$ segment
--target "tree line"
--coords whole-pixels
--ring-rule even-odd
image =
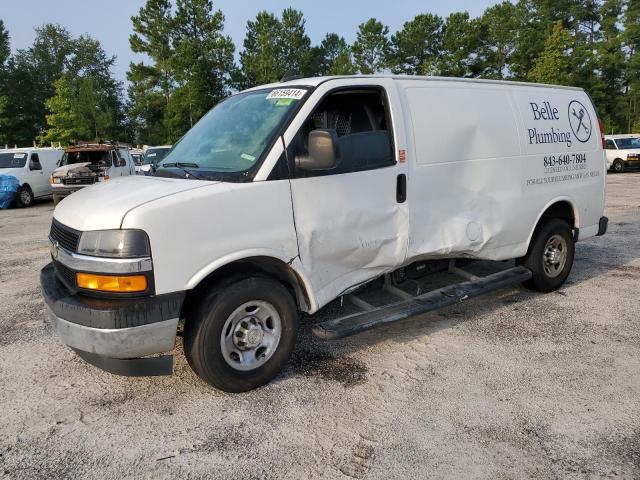
[[[488,8],[477,19],[464,12],[455,12],[444,18],[428,12],[415,16],[395,32],[374,17],[359,25],[352,45],[340,33],[329,33],[315,46],[306,32],[306,19],[301,11],[288,7],[279,16],[264,10],[246,24],[246,35],[238,57],[232,39],[224,33],[224,13],[214,8],[212,0],[148,0],[131,19],[130,49],[150,59],[129,65],[126,87],[111,74],[116,58],[107,54],[98,41],[85,34],[75,38],[62,26],[49,24],[36,28],[34,44],[11,55],[9,33],[0,19],[0,144],[22,144],[58,142],[69,143],[77,140],[109,138],[149,144],[173,143],[213,106],[236,90],[277,81],[287,73],[306,76],[386,73],[514,80],[580,86],[589,91],[609,133],[640,131],[640,0],[519,0],[514,3],[505,1]]]

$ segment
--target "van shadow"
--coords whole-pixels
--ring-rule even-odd
[[[519,286],[515,286],[435,311],[376,328],[345,339],[333,341],[323,341],[314,336],[311,330],[314,324],[350,313],[349,306],[341,305],[340,299],[334,301],[313,316],[304,316],[301,320],[298,340],[288,366],[277,381],[300,375],[338,382],[347,388],[366,382],[367,366],[358,360],[358,352],[382,342],[392,341],[399,344],[404,344],[418,337],[432,335],[444,329],[449,329],[482,315],[494,313],[501,309],[519,310],[518,304],[532,300],[542,295]],[[573,269],[565,285],[558,291],[547,295],[567,297],[571,294],[567,292],[567,287],[573,287],[586,282],[605,282],[604,276],[640,281],[640,266],[635,261],[640,258],[640,223],[611,222],[607,235],[586,240],[577,244]],[[452,275],[444,273],[432,276],[432,288],[461,280]],[[478,262],[476,271],[484,269],[488,273],[497,266],[503,268],[511,266],[514,262]],[[557,297],[552,303],[558,303]]]

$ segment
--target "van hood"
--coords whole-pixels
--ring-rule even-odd
[[[214,185],[220,182],[140,176],[126,176],[90,186],[82,189],[72,194],[61,201],[56,208],[53,215],[56,220],[65,225],[80,231],[112,229],[119,229],[124,217],[131,209],[146,203],[165,197],[190,190]]]
[[[62,166],[55,169],[52,175],[55,177],[62,177],[66,176],[69,171],[76,170],[80,170],[86,167],[92,163],[90,162],[84,162],[82,163],[78,163],[67,165]]]

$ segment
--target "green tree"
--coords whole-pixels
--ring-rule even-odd
[[[276,16],[265,11],[261,11],[257,15],[255,20],[247,22],[247,30],[244,42],[244,50],[240,55],[240,60],[242,67],[242,87],[247,87],[279,81],[286,69],[279,62],[281,57],[279,40],[280,36],[281,24]]]
[[[305,24],[306,22],[302,12],[292,8],[288,8],[283,11],[280,28],[280,35],[278,39],[281,61],[285,71],[297,75],[308,76],[314,74],[311,67],[312,61],[311,41],[306,33]]]
[[[484,78],[502,79],[510,75],[509,68],[512,60],[512,56],[516,50],[518,43],[518,28],[517,7],[510,2],[504,1],[485,10],[478,22],[479,33],[478,38],[478,65],[480,69],[480,75]]]
[[[76,93],[68,76],[62,76],[54,83],[56,94],[46,101],[46,106],[50,112],[47,116],[47,122],[49,127],[38,139],[41,143],[60,142],[66,145],[81,139],[86,139],[90,136],[90,132],[81,128],[85,126],[82,121],[81,116],[77,108],[78,105]]]
[[[605,131],[619,133],[625,123],[624,114],[625,108],[623,93],[626,62],[623,50],[620,22],[622,11],[622,0],[605,0],[600,7],[600,41],[596,44],[598,77],[596,84],[589,92],[598,108],[598,112],[605,125]]]
[[[319,75],[351,75],[356,73],[356,69],[354,65],[350,48],[344,38],[334,33],[328,33],[322,41],[318,49],[320,59],[318,69]]]
[[[479,72],[476,53],[479,46],[479,29],[477,20],[471,20],[468,12],[459,12],[450,14],[446,19],[444,27],[442,43],[442,52],[438,65],[439,74],[446,76],[459,77],[470,77],[477,76]]]
[[[640,0],[627,0],[623,23],[624,30],[623,37],[627,60],[625,80],[626,106],[626,125],[624,125],[626,132],[635,132],[640,131]]]
[[[8,102],[7,89],[7,78],[8,70],[6,64],[10,54],[10,39],[8,30],[4,26],[3,22],[0,18],[0,147],[8,141],[7,131],[6,130],[8,121],[7,117],[8,113],[6,109]]]
[[[172,13],[171,0],[147,0],[144,6],[140,8],[138,15],[131,17],[134,33],[129,38],[131,50],[135,53],[142,53],[148,55],[154,63],[154,68],[158,70],[159,87],[165,98],[166,103],[169,103],[174,83],[172,67],[173,49],[171,41],[174,24]]]
[[[10,38],[8,30],[4,27],[4,23],[0,18],[0,68],[4,67],[10,55]]]
[[[544,49],[535,61],[534,66],[529,73],[529,79],[534,82],[541,83],[563,85],[567,85],[570,78],[570,51],[572,40],[570,35],[566,28],[563,27],[559,20],[555,25],[550,35],[545,42]]]
[[[172,67],[177,84],[172,104],[167,113],[172,137],[168,140],[175,141],[203,115],[217,103],[228,95],[231,75],[234,68],[234,45],[230,37],[223,35],[224,16],[220,10],[214,11],[211,0],[178,0],[172,36],[175,54],[173,58]]]
[[[164,144],[167,137],[164,122],[166,107],[165,97],[157,87],[160,81],[159,77],[160,73],[156,68],[142,64],[131,64],[127,77],[129,81],[128,94],[129,102],[127,108],[127,115],[134,131],[133,136],[135,142],[156,145]]]
[[[19,50],[9,59],[5,81],[6,100],[5,111],[7,112],[5,128],[8,144],[30,145],[45,128],[47,111],[45,102],[55,94],[55,81],[64,73],[74,49],[72,38],[68,31],[59,25],[49,24],[35,29],[36,35],[33,45],[27,49]]]
[[[320,67],[322,53],[319,48],[312,48],[310,39],[306,33],[305,20],[301,11],[290,8],[283,10],[282,19],[277,18],[274,14],[263,11],[258,13],[255,20],[247,22],[247,29],[244,41],[244,49],[240,54],[241,69],[239,87],[245,88],[257,85],[279,81],[287,73],[305,76],[310,76],[316,74]]]
[[[380,72],[387,68],[387,59],[390,47],[389,32],[389,28],[372,17],[366,22],[359,25],[356,40],[352,46],[352,50],[356,67],[361,74],[372,74]]]
[[[436,61],[442,50],[442,38],[444,23],[441,17],[431,14],[422,14],[417,16],[412,20],[404,23],[403,29],[391,36],[391,43],[389,55],[389,65],[392,72],[413,75],[423,75],[433,73]]]

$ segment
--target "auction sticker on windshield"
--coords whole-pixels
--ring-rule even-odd
[[[276,89],[272,90],[266,98],[267,100],[274,99],[288,99],[299,100],[303,97],[306,92],[306,89],[290,88],[288,89]]]

